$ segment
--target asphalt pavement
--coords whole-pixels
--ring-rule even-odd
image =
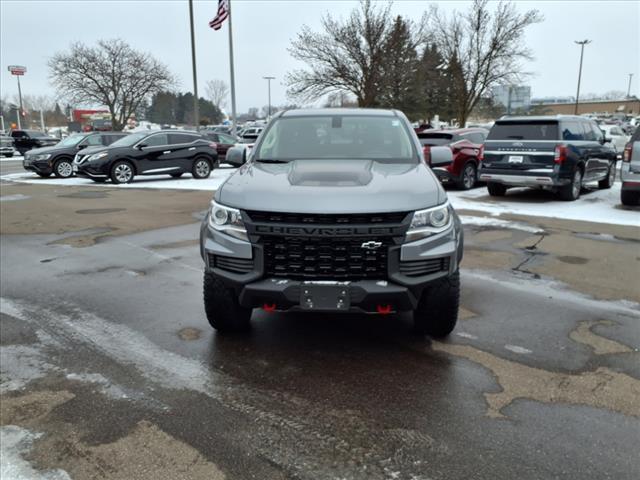
[[[177,204],[172,226],[128,228],[147,211],[116,209],[124,195],[137,195],[141,203],[157,204],[163,192],[101,190],[105,195],[87,193],[96,189],[13,185],[3,183],[1,196],[14,198],[2,203],[0,352],[3,473],[27,472],[26,478],[174,479],[178,478],[413,479],[636,479],[640,474],[637,446],[640,439],[640,315],[637,286],[627,284],[638,270],[640,235],[632,226],[621,229],[575,222],[559,228],[551,219],[528,219],[547,231],[538,242],[541,254],[532,258],[531,233],[496,227],[467,227],[468,248],[462,272],[462,316],[452,337],[441,342],[413,334],[408,316],[364,316],[278,314],[255,311],[249,335],[220,337],[208,326],[202,304],[202,264],[197,247],[198,217],[208,202],[204,196]],[[608,288],[597,292],[599,266],[570,259],[560,271],[563,244],[580,239],[585,251],[606,247],[621,273],[606,272]],[[75,197],[78,210],[95,210],[85,225],[70,223],[68,229],[53,228],[61,222],[48,224]],[[29,234],[23,227],[31,221],[42,226]],[[80,244],[70,240],[79,235],[91,239]],[[14,162],[3,162],[0,168],[6,174]],[[34,203],[44,212],[40,218],[33,213]],[[603,237],[583,238],[595,230]]]

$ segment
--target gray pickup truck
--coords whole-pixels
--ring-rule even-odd
[[[289,110],[274,117],[250,151],[237,146],[228,151],[226,161],[240,167],[217,189],[201,228],[201,253],[205,263],[204,300],[206,315],[211,325],[220,332],[247,330],[253,308],[276,311],[355,312],[377,314],[412,312],[416,331],[438,337],[447,336],[454,328],[457,320],[460,290],[459,267],[463,251],[463,233],[461,224],[437,178],[423,160],[422,147],[406,117],[399,111],[364,109]],[[438,146],[431,151],[431,165],[445,165],[452,162],[451,149]]]

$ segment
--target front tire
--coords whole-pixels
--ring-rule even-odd
[[[92,181],[96,183],[104,183],[106,182],[106,178],[91,178]]]
[[[476,185],[477,181],[477,167],[473,161],[470,161],[465,164],[462,172],[460,178],[457,183],[457,187],[461,190],[470,190]]]
[[[61,178],[69,178],[73,176],[73,169],[71,161],[67,159],[61,159],[56,162],[54,166],[54,173],[56,177]]]
[[[133,180],[134,176],[134,172],[133,167],[129,162],[125,161],[117,161],[112,167],[110,175],[111,180],[115,184],[120,184],[129,183]]]
[[[51,173],[46,173],[36,172],[37,175],[42,178],[49,178],[51,175]]]
[[[173,173],[169,175],[173,178],[179,178],[183,175],[182,171],[181,173]]]
[[[571,181],[571,183],[560,188],[559,193],[560,198],[565,201],[573,201],[577,200],[580,196],[582,185],[583,174],[581,169],[577,168],[575,171]]]
[[[209,177],[211,172],[211,164],[208,159],[203,157],[195,158],[192,169],[192,174],[194,178],[199,179],[204,179]]]
[[[224,285],[224,283],[209,272],[205,272],[203,284],[203,292],[205,312],[210,325],[220,333],[227,333],[245,331],[249,329],[252,309],[243,307],[239,304],[237,296],[233,290]]]
[[[606,178],[598,182],[598,189],[608,189],[612,187],[615,181],[616,171],[616,162],[610,162]]]
[[[423,292],[417,307],[413,312],[414,322],[414,330],[420,334],[427,334],[437,338],[445,337],[453,331],[457,323],[460,294],[460,278],[459,269],[451,275],[437,281]]]
[[[489,182],[488,184],[487,182],[487,188],[490,196],[500,197],[504,197],[506,194],[507,188],[505,185],[493,182]]]

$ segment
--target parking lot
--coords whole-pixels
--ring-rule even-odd
[[[566,204],[545,191],[521,190],[501,199],[489,198],[484,187],[448,195],[466,225],[460,320],[454,333],[442,342],[414,335],[408,315],[360,316],[254,312],[249,336],[218,336],[207,323],[202,304],[202,262],[198,249],[198,228],[214,190],[232,170],[220,168],[207,180],[150,178],[115,187],[77,179],[40,179],[23,171],[18,160],[0,162],[1,306],[1,422],[9,426],[2,439],[2,472],[23,478],[296,478],[431,479],[458,478],[636,478],[640,471],[637,450],[640,410],[640,310],[638,209],[619,205],[619,182],[610,190],[586,190],[578,201]]]

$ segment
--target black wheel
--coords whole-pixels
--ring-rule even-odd
[[[640,192],[625,190],[621,190],[621,204],[628,206],[635,206],[640,205]]]
[[[8,157],[13,157],[14,153],[12,152],[8,153],[3,154],[3,156]]]
[[[181,173],[173,173],[169,175],[173,178],[179,178],[183,175],[182,171]]]
[[[460,177],[457,182],[457,187],[462,190],[468,190],[474,187],[477,182],[477,165],[472,161],[470,161],[465,164],[462,172]]]
[[[129,183],[133,180],[134,176],[134,172],[133,167],[129,162],[125,161],[116,161],[112,167],[110,177],[113,183],[118,184]]]
[[[73,176],[73,169],[72,165],[71,160],[67,159],[59,159],[54,165],[54,173],[56,177],[61,178],[68,178]]]
[[[562,200],[569,201],[573,201],[577,200],[580,196],[582,185],[583,174],[581,169],[577,168],[575,171],[571,181],[569,184],[564,186],[559,189],[559,195]]]
[[[105,178],[92,178],[91,180],[96,183],[105,183],[107,179]]]
[[[598,182],[598,189],[607,189],[612,187],[615,181],[616,171],[616,162],[610,162],[606,178]]]
[[[208,159],[203,157],[195,158],[192,169],[192,174],[194,178],[199,179],[203,179],[208,178],[211,172],[211,164]]]
[[[489,182],[488,184],[487,182],[487,187],[488,191],[491,196],[501,197],[505,196],[507,189],[505,185],[493,182]]]
[[[49,178],[51,175],[51,173],[46,173],[36,172],[36,174],[42,178]]]
[[[460,292],[460,282],[459,271],[457,271],[450,276],[439,280],[423,292],[417,307],[413,312],[414,322],[414,328],[417,333],[430,335],[439,338],[444,337],[450,334],[456,326],[458,315]]]
[[[204,305],[207,318],[211,326],[221,333],[244,331],[248,330],[250,326],[250,320],[252,309],[244,308],[238,303],[238,299],[234,291],[228,287],[211,273],[205,271],[203,284],[204,294]]]

